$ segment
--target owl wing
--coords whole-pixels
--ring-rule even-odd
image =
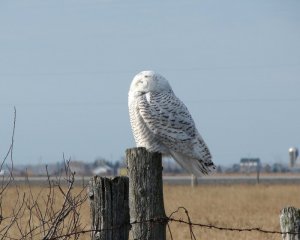
[[[155,135],[157,140],[169,150],[172,156],[172,152],[183,154],[187,157],[210,161],[211,157],[210,153],[206,145],[196,129],[194,122],[187,108],[182,101],[181,102],[171,90],[167,92],[157,93],[150,92],[142,96],[138,102],[139,111],[145,123],[151,132]]]

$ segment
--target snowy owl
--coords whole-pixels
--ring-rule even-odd
[[[152,71],[142,71],[133,78],[128,95],[128,101],[130,121],[137,147],[144,147],[151,152],[160,152],[164,155],[172,156],[182,167],[197,176],[207,174],[216,168],[211,159],[211,155],[209,149],[196,129],[195,124],[187,108],[181,100],[176,97],[168,81],[162,76]]]

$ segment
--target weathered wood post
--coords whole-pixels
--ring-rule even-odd
[[[91,240],[128,240],[130,224],[129,225],[130,218],[129,220],[128,187],[128,177],[116,177],[111,179],[109,178],[96,176],[91,179],[89,183],[89,187],[88,191],[90,203],[90,212],[92,223],[92,230],[94,230],[91,234]]]
[[[256,181],[258,185],[260,181],[260,164],[257,164],[256,174],[257,172],[256,177]]]
[[[198,185],[198,180],[197,176],[196,176],[193,174],[191,174],[191,186],[194,187]]]
[[[286,232],[283,234],[282,235],[282,239],[285,240],[300,240],[300,209],[297,209],[293,207],[287,207],[281,210],[280,218],[281,232]],[[292,233],[296,233],[297,234],[292,234]],[[291,233],[286,233],[288,232],[290,232]]]
[[[126,150],[126,159],[128,168],[129,186],[129,197],[130,217],[130,221],[132,224],[132,235],[133,239],[154,240],[166,240],[166,217],[164,208],[163,195],[162,168],[162,157],[160,153],[150,153],[144,148],[133,148]]]

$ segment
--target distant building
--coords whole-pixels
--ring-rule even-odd
[[[299,152],[298,148],[294,147],[290,147],[288,153],[289,151],[289,171],[294,172],[295,172],[299,173],[300,171],[300,161]]]
[[[100,166],[92,170],[93,175],[103,176],[112,175],[113,173],[113,169],[110,167],[106,165],[104,166]]]
[[[295,147],[291,147],[289,150],[290,166],[292,168],[296,166],[294,165],[296,165],[299,152],[297,148]]]
[[[86,164],[82,161],[70,161],[69,163],[69,167],[71,171],[71,172],[75,172],[76,175],[84,176],[86,175],[90,175],[90,172]]]
[[[240,161],[240,171],[245,173],[256,172],[259,170],[260,170],[261,164],[260,159],[258,158],[242,158]]]

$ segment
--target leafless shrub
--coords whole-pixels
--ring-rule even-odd
[[[80,210],[87,197],[87,192],[84,186],[81,190],[74,191],[75,173],[71,172],[69,164],[71,160],[65,160],[65,170],[58,176],[54,177],[49,175],[46,167],[47,173],[46,186],[42,188],[33,185],[27,177],[24,185],[18,184],[13,175],[13,158],[14,138],[16,122],[16,108],[14,114],[13,128],[11,142],[10,146],[7,153],[3,159],[0,166],[0,171],[5,167],[10,170],[8,175],[3,175],[0,185],[0,239],[43,239],[47,240],[54,239],[79,239],[80,234],[87,232],[81,222]],[[7,207],[8,205],[14,207]]]

